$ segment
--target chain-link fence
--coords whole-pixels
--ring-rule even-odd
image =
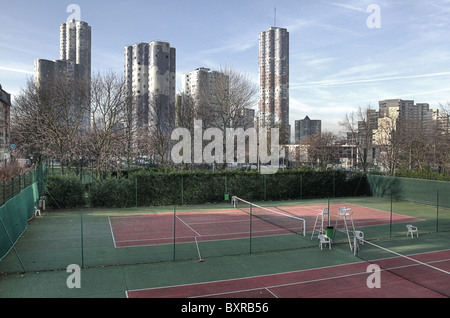
[[[2,200],[3,204],[0,208],[0,261],[14,246],[27,227],[27,221],[34,217],[35,212],[43,201],[39,202],[41,197],[45,191],[46,164],[42,164],[36,169],[12,179],[8,182],[2,182]]]

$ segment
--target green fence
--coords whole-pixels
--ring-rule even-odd
[[[317,251],[317,237],[312,239],[312,233],[318,210],[327,206],[332,213],[329,225],[335,226],[333,245],[348,248],[348,238],[335,217],[340,207],[348,204],[354,206],[356,229],[363,231],[367,240],[379,240],[387,238],[398,238],[407,242],[416,242],[406,236],[406,224],[411,223],[419,227],[421,240],[431,233],[450,231],[450,211],[448,203],[448,183],[374,176],[362,177],[331,171],[318,173],[306,171],[284,171],[275,175],[239,172],[213,173],[195,172],[149,173],[143,172],[132,174],[127,178],[109,179],[81,187],[78,192],[83,191],[83,206],[69,210],[61,200],[66,190],[62,186],[67,183],[72,189],[76,179],[81,184],[79,177],[48,179],[47,202],[58,201],[61,209],[50,210],[41,218],[35,218],[12,252],[0,262],[0,272],[8,273],[25,271],[63,270],[70,264],[78,264],[82,267],[92,267],[204,259],[229,255],[242,255],[294,249]],[[307,236],[297,235],[258,235],[268,230],[267,225],[256,219],[253,204],[250,215],[237,215],[238,211],[224,198],[226,192],[229,199],[234,195],[241,196],[245,199],[259,204],[283,213],[298,213],[299,205],[305,205],[302,216],[306,220]],[[38,181],[0,209],[0,216],[14,217],[7,226],[16,238],[24,231],[27,216],[11,215],[12,209],[30,211],[27,200],[37,200]],[[17,240],[3,235],[0,242],[8,251],[13,248],[11,243]],[[15,204],[25,200],[23,209]],[[368,195],[355,196],[355,194],[366,194],[366,183],[369,190]],[[0,223],[0,233],[4,229]],[[16,223],[23,226],[15,228]]]
[[[416,215],[421,234],[422,233],[433,233],[445,231],[450,231],[450,182],[407,178],[372,175],[368,175],[367,180],[368,194],[374,197],[385,198],[385,205],[379,208],[386,211],[390,211],[392,215],[396,214],[405,215]],[[376,236],[396,235],[396,229],[404,229],[404,226],[393,224],[392,219],[389,226],[382,229],[378,229]]]
[[[8,253],[27,228],[27,221],[33,218],[35,209],[39,203],[40,194],[44,193],[45,184],[44,180],[46,169],[44,164],[37,169],[29,172],[14,179],[9,182],[3,182],[3,204],[0,208],[0,261]]]
[[[445,208],[450,208],[450,182],[407,178],[382,176],[376,175],[368,175],[367,178],[368,194],[379,197],[391,198],[394,200],[411,202]]]

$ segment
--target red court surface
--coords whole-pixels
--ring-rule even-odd
[[[174,286],[127,291],[127,297],[132,298],[437,298],[450,296],[450,275],[431,269],[424,270],[419,264],[406,264],[403,258],[395,257],[374,262],[382,268],[380,272],[379,288],[369,288],[367,282],[373,272],[368,271],[369,263],[364,262],[277,274],[186,285]],[[423,262],[429,262],[434,266],[450,272],[450,250],[418,254],[411,257]],[[409,277],[413,277],[419,284],[403,278],[393,273],[399,268],[406,268]]]
[[[172,244],[176,237],[176,243],[199,241],[208,241],[244,238],[249,236],[250,219],[249,215],[237,209],[218,210],[189,212],[141,214],[121,216],[110,216],[111,230],[116,247],[145,246],[168,244]],[[385,211],[343,203],[334,203],[330,208],[330,225],[335,226],[336,218],[340,205],[352,209],[355,228],[393,223],[422,221],[419,219],[396,213],[391,214]],[[269,208],[275,211],[299,217],[306,221],[306,232],[312,232],[317,214],[329,205],[325,204],[312,204],[308,205],[273,207]],[[290,233],[264,221],[254,218],[251,222],[253,236],[264,236],[285,234]],[[293,220],[291,226],[300,232],[302,224],[297,220]],[[337,228],[343,227],[343,219],[339,218]]]

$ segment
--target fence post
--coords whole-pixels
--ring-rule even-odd
[[[81,208],[80,213],[80,231],[81,249],[81,266],[83,269],[84,265],[84,240],[83,223],[83,212]]]
[[[176,206],[174,206],[173,221],[173,261],[177,260],[176,259]]]
[[[184,177],[185,176],[181,175],[181,204],[183,207],[184,203]]]
[[[301,174],[300,177],[300,198],[302,201],[303,197],[302,193],[303,187],[303,174]]]
[[[249,253],[252,254],[252,205],[250,202],[250,223],[249,221],[250,225],[249,246]]]
[[[439,230],[439,190],[437,190],[436,199],[436,207],[437,205],[436,210],[436,232],[440,231]]]
[[[391,190],[391,192],[390,213],[390,237],[392,237],[392,224],[393,208],[393,194]]]
[[[266,178],[266,174],[263,174],[264,188],[264,201],[267,201],[267,185]]]
[[[135,178],[135,206],[137,209],[138,205],[138,188],[137,179],[137,175]]]
[[[333,187],[333,198],[337,197],[336,196],[336,192],[335,187],[336,189],[335,180],[335,170],[333,170],[333,183],[332,181]]]
[[[331,212],[330,207],[330,199],[328,196],[328,214],[327,212],[328,218],[328,226],[331,226],[330,221],[330,214],[331,216],[330,210]]]
[[[227,180],[227,176],[226,175],[224,176],[225,180],[225,193],[224,191],[225,195],[225,197],[228,193],[228,187]]]

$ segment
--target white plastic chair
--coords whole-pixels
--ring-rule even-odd
[[[35,207],[34,211],[35,209],[34,216],[41,216],[41,211],[36,205]]]
[[[361,231],[354,231],[354,236],[357,238],[355,239],[364,240],[364,233]],[[360,242],[361,245],[363,245],[363,242]]]
[[[412,238],[414,237],[414,233],[416,233],[417,238],[419,236],[418,232],[418,228],[410,224],[408,224],[407,226],[406,224],[407,230],[407,235],[408,237],[410,233]]]
[[[329,244],[328,245],[330,250],[331,248],[331,240],[327,235],[323,234],[319,234],[318,237],[319,241],[319,245],[322,251],[323,245]]]
[[[364,244],[363,239],[364,241],[364,233],[361,231],[354,231],[354,251],[355,255],[359,250],[359,246]]]

